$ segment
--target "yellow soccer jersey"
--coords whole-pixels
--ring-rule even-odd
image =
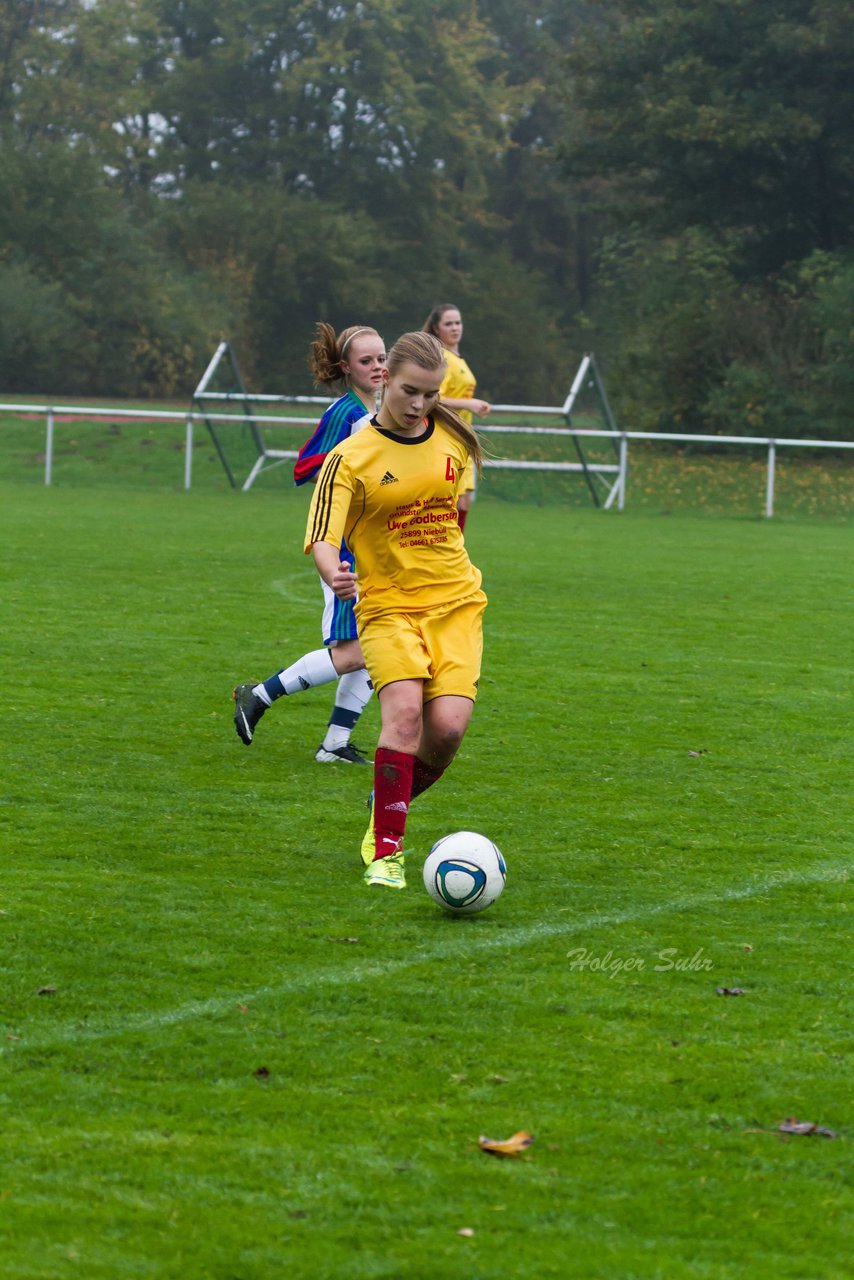
[[[456,500],[460,494],[469,454],[464,445],[430,416],[426,433],[416,438],[400,436],[378,427],[375,421],[334,448],[328,455],[318,480],[307,522],[305,550],[321,540],[338,548],[343,538],[355,556],[359,596],[355,609],[358,621],[391,611],[417,611],[456,601],[480,589],[481,575],[469,560],[457,519]]]
[[[458,354],[446,348],[445,353],[445,373],[440,390],[440,397],[447,399],[470,399],[474,396],[476,385],[475,377],[465,360]],[[471,412],[464,410],[457,410],[460,416],[471,425],[472,419]]]

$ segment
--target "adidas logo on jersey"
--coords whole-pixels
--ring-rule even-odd
[[[385,485],[398,482],[398,479],[388,470],[383,477],[381,481],[381,485]]]

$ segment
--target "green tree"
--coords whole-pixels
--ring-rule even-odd
[[[141,223],[116,190],[105,184],[98,161],[59,142],[43,142],[18,151],[8,148],[0,153],[0,187],[9,195],[0,205],[0,270],[4,271],[3,295],[4,319],[0,332],[0,367],[14,371],[14,385],[23,391],[29,376],[32,390],[80,390],[108,394],[180,394],[187,388],[219,333],[227,313],[221,294],[169,252],[150,223]],[[45,318],[40,339],[34,316]],[[73,355],[69,355],[69,335],[74,333]],[[68,322],[58,322],[62,310]]]
[[[511,115],[507,145],[494,159],[489,192],[490,205],[502,219],[504,244],[517,262],[553,283],[568,317],[579,306],[587,306],[591,300],[592,274],[588,181],[568,175],[558,153],[565,131],[563,102],[566,82],[565,56],[591,20],[592,6],[584,0],[532,0],[522,6],[513,0],[480,0],[479,11],[493,34],[498,62],[505,70]]]
[[[807,256],[813,249],[837,250],[851,243],[854,210],[854,5],[844,0],[718,0],[714,3],[635,0],[612,5],[605,28],[587,27],[567,61],[571,87],[565,156],[568,169],[609,178],[610,205],[657,232],[677,233],[686,226],[703,227],[729,243],[747,273],[762,274]]]
[[[83,9],[80,0],[0,0],[0,129],[6,129],[16,118],[20,128],[26,129],[29,125],[26,108],[30,99],[39,97],[38,91],[45,80],[55,80],[55,74],[64,57],[64,45],[71,27]]]
[[[172,388],[224,331],[237,338],[246,368],[278,384],[304,378],[304,350],[314,319],[374,319],[390,337],[418,323],[437,298],[452,296],[468,314],[467,350],[493,396],[531,397],[550,369],[562,371],[573,312],[589,290],[587,191],[562,176],[554,158],[561,53],[589,9],[581,0],[536,1],[516,9],[505,0],[437,0],[426,6],[403,0],[24,0],[1,0],[0,128],[9,195],[0,214],[3,263],[15,269],[13,294],[29,279],[45,307],[65,305],[84,334],[91,389]]]
[[[389,318],[389,295],[384,246],[375,223],[362,212],[282,192],[263,182],[230,187],[215,182],[188,183],[181,201],[162,201],[157,212],[160,235],[171,258],[183,262],[220,297],[229,299],[228,324],[221,333],[237,342],[244,373],[254,385],[298,392],[312,391],[306,361],[308,342],[316,321],[382,323]]]
[[[810,395],[807,406],[809,429],[829,438],[854,438],[854,308],[854,253],[830,255],[819,251],[810,256],[800,267],[798,283],[805,293],[805,308],[813,336],[813,347],[808,370]]]

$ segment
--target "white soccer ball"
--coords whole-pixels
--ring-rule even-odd
[[[434,844],[424,863],[423,876],[426,889],[435,902],[452,914],[465,915],[480,912],[493,903],[503,891],[506,879],[506,865],[502,854],[492,841],[478,833],[464,831],[446,835]]]

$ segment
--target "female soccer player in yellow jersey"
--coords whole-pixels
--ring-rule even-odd
[[[459,347],[463,332],[463,324],[460,309],[450,302],[435,305],[421,329],[436,336],[445,348],[445,374],[440,392],[442,403],[456,412],[471,425],[472,415],[485,416],[491,411],[491,405],[486,401],[475,396],[476,379],[468,364],[459,353]],[[468,511],[474,499],[475,489],[474,469],[469,468],[458,504],[460,527],[464,529]]]
[[[365,882],[371,885],[405,887],[403,838],[409,802],[439,779],[459,748],[473,712],[482,655],[482,616],[486,603],[479,572],[469,560],[455,510],[469,461],[480,469],[483,451],[473,429],[439,401],[445,356],[439,340],[422,331],[403,335],[388,353],[382,405],[367,427],[334,448],[324,462],[310,510],[305,541],[325,582],[340,600],[354,599],[361,649],[379,699],[382,726],[374,764],[374,791],[371,822],[362,845]],[[355,557],[356,573],[340,553],[341,537]]]

